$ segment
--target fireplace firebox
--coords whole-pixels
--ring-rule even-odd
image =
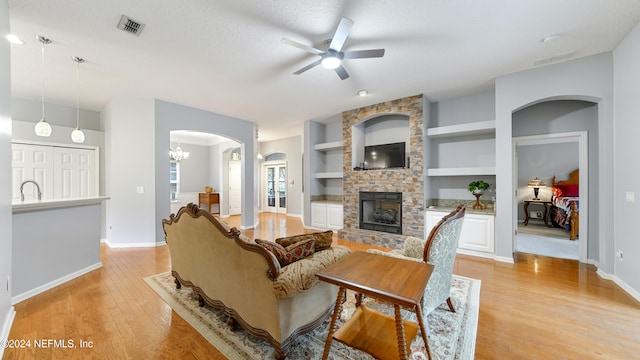
[[[396,234],[402,234],[402,192],[359,192],[359,225],[360,229],[364,229],[391,233]]]

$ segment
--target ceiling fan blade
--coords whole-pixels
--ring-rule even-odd
[[[353,20],[346,18],[342,18],[334,34],[330,44],[328,48],[339,52],[341,50],[353,25]]]
[[[289,39],[285,38],[284,38],[280,41],[284,44],[299,48],[313,54],[317,55],[321,55],[325,53],[325,52],[315,48],[305,45]]]
[[[343,53],[343,59],[349,59],[368,58],[372,58],[383,57],[386,50],[382,49],[373,49],[371,50],[365,50],[347,51]]]
[[[295,72],[293,73],[296,75],[298,75],[320,64],[322,60],[320,59],[302,68]]]
[[[349,75],[343,66],[341,65],[335,69],[336,73],[337,73],[341,80],[345,80],[345,79],[349,78]]]

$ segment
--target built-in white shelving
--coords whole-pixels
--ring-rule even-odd
[[[343,141],[338,141],[334,142],[320,143],[314,145],[314,149],[320,151],[341,150],[343,145]]]
[[[479,175],[496,175],[495,167],[461,167],[459,168],[432,168],[427,171],[428,176],[456,176]]]
[[[460,136],[489,133],[495,132],[496,123],[494,119],[489,121],[485,121],[463,124],[430,128],[426,131],[428,136],[434,138],[438,138]]]
[[[343,172],[318,172],[314,174],[315,176],[315,178],[330,179],[339,179],[343,178]]]

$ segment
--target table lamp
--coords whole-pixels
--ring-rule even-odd
[[[534,199],[532,200],[540,200],[538,197],[539,192],[539,188],[544,187],[546,186],[544,182],[536,177],[537,178],[535,178],[528,182],[528,187],[532,187],[534,190]]]

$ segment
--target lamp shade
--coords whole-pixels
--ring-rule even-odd
[[[537,178],[535,178],[528,182],[528,187],[532,187],[536,188],[545,187],[546,185],[544,182],[536,177]]]

